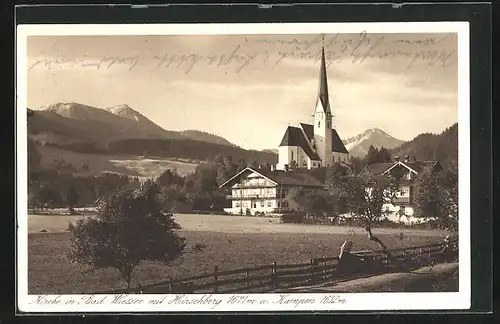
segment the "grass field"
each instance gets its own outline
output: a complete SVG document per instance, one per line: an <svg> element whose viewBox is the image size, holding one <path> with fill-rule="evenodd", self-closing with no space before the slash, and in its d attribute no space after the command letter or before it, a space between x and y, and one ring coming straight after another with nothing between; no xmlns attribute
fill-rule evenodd
<svg viewBox="0 0 500 324"><path fill-rule="evenodd" d="M39 151L42 157L41 162L41 166L45 168L53 168L55 164L54 160L62 158L66 162L71 164L75 170L75 174L84 176L88 175L99 174L105 172L117 173L132 176L136 176L143 179L158 177L163 172L167 169L174 169L182 176L193 173L198 164L179 160L156 158L147 158L132 156L127 156L100 154L87 154L69 151L57 148L43 146L39 146ZM88 171L82 168L83 165L88 165Z"/></svg>
<svg viewBox="0 0 500 324"><path fill-rule="evenodd" d="M203 215L179 215L175 218L184 228L179 232L188 239L187 254L169 265L145 263L137 268L136 274L141 284L155 283L174 278L181 278L194 275L213 272L215 265L224 270L268 264L275 261L279 264L303 262L307 262L312 258L324 256L337 255L342 242L349 237L354 243L353 250L376 249L376 245L368 240L361 229L342 227L284 224L275 224L273 219L261 218ZM90 293L124 287L125 284L114 269L108 269L86 273L87 267L72 263L65 257L70 240L70 234L65 231L69 218L61 216L29 216L29 223L28 254L28 285L30 294L67 293ZM417 245L439 241L445 233L434 231L404 231L403 239L398 238L401 231L394 229L374 229L373 232L391 248ZM193 245L200 243L207 247L201 252L190 252ZM49 228L48 233L38 233L41 227Z"/></svg>

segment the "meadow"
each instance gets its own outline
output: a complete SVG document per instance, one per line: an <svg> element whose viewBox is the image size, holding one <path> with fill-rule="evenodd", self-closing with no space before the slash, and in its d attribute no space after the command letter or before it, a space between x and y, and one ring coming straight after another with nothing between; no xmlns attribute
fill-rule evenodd
<svg viewBox="0 0 500 324"><path fill-rule="evenodd" d="M198 164L178 159L152 158L146 158L139 156L113 155L107 154L91 154L74 152L57 148L46 146L39 146L38 149L42 158L40 162L43 168L55 168L56 160L62 159L73 166L75 175L84 176L93 175L103 173L114 173L137 177L143 179L155 178L161 175L167 169L176 170L181 176L185 176L194 172ZM83 168L84 164L87 168Z"/></svg>
<svg viewBox="0 0 500 324"><path fill-rule="evenodd" d="M186 252L182 257L167 265L145 262L136 269L133 285L155 283L165 281L171 278L180 278L212 272L217 265L220 271L269 264L275 261L279 264L307 262L312 258L327 256L338 255L341 244L347 237L354 242L353 250L377 249L376 245L367 238L362 229L345 227L287 224L278 224L276 219L249 217L205 215L177 215L176 220L182 227L179 234L187 238ZM77 220L63 216L31 216L28 220L28 288L30 294L85 293L95 293L125 287L125 283L114 269L103 269L89 272L88 267L70 262L65 255L70 241L70 234L66 231L68 222ZM374 229L373 233L379 237L388 247L394 248L419 245L441 240L447 233L436 231L385 229ZM199 243L205 248L199 251L192 248Z"/></svg>

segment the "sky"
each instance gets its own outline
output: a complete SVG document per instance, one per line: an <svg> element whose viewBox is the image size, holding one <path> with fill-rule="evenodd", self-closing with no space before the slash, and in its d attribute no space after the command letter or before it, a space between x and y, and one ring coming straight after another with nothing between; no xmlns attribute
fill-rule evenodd
<svg viewBox="0 0 500 324"><path fill-rule="evenodd" d="M29 108L40 109L57 102L76 102L102 108L126 104L167 130L195 129L217 134L244 148L251 149L268 149L277 148L287 126L302 122L311 123L319 86L319 56L322 44L320 35L223 35L179 36L32 36L28 38L27 97ZM458 121L457 34L362 34L326 34L324 39L331 109L334 116L333 125L344 139L358 134L370 128L377 127L401 140L409 140L424 132L440 133L447 127Z"/></svg>

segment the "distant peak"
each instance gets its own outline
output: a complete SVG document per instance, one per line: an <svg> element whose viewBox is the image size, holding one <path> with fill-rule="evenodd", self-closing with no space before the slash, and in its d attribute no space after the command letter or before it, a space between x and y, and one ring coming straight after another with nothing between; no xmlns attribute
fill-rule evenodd
<svg viewBox="0 0 500 324"><path fill-rule="evenodd" d="M105 109L115 115L126 118L136 120L134 121L139 122L139 120L144 118L141 114L136 111L129 106L125 104L122 104L115 106Z"/></svg>
<svg viewBox="0 0 500 324"><path fill-rule="evenodd" d="M365 131L365 133L381 133L386 134L386 132L385 132L379 128L377 127L373 127L375 128L371 128Z"/></svg>
<svg viewBox="0 0 500 324"><path fill-rule="evenodd" d="M126 104L122 104L115 106L106 109L109 111L113 113L122 112L136 112L131 107Z"/></svg>

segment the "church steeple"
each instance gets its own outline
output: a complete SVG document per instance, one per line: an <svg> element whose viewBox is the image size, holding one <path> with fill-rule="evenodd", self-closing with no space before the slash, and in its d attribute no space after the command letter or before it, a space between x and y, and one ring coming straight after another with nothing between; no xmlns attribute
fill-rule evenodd
<svg viewBox="0 0 500 324"><path fill-rule="evenodd" d="M331 113L329 100L328 89L326 66L324 48L324 35L322 35L321 59L319 88L318 99L319 101L320 99L324 112L332 114Z"/></svg>

